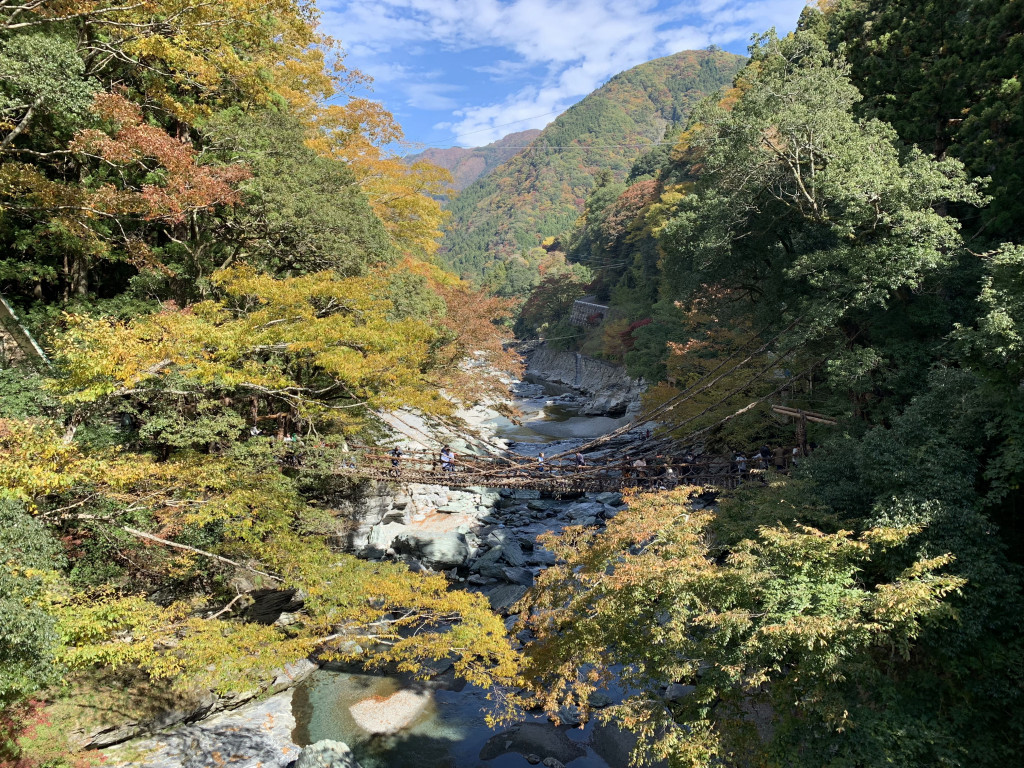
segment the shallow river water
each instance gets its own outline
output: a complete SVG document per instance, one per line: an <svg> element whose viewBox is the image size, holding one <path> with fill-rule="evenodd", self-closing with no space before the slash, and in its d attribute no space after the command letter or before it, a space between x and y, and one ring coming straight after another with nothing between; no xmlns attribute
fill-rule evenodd
<svg viewBox="0 0 1024 768"><path fill-rule="evenodd" d="M320 670L296 689L291 707L297 724L292 739L301 746L323 739L343 741L351 747L362 768L523 768L529 765L521 750L523 744L533 744L528 749L543 758L556 752L563 763L574 768L609 768L609 764L596 753L592 745L595 723L590 723L584 728L562 726L557 728L542 717L531 718L528 738L506 747L508 729L488 727L484 719L492 704L483 690L470 686L457 690L431 689L429 702L409 727L393 735L373 735L360 728L349 711L352 706L371 697L383 702L399 690L416 690L416 684L396 678Z"/></svg>

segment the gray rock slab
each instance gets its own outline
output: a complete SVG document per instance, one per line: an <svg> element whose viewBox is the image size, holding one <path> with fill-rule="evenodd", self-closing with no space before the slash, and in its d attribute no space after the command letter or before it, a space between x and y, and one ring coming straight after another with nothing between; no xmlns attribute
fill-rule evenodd
<svg viewBox="0 0 1024 768"><path fill-rule="evenodd" d="M471 564L470 569L473 572L478 572L484 567L496 564L501 557L502 553L501 546L491 548Z"/></svg>
<svg viewBox="0 0 1024 768"><path fill-rule="evenodd" d="M539 499L541 495L540 491L529 489L521 489L513 492L511 498L518 500L532 500Z"/></svg>
<svg viewBox="0 0 1024 768"><path fill-rule="evenodd" d="M511 584L498 587L487 594L488 599L493 610L499 613L505 612L521 599L527 593L527 587L520 585Z"/></svg>
<svg viewBox="0 0 1024 768"><path fill-rule="evenodd" d="M557 506L560 502L549 499L535 499L527 502L527 508L536 511L545 511Z"/></svg>
<svg viewBox="0 0 1024 768"><path fill-rule="evenodd" d="M396 552L414 557L433 568L444 569L463 566L469 557L469 548L465 537L462 533L452 532L437 533L414 531L401 534L394 541L392 545Z"/></svg>
<svg viewBox="0 0 1024 768"><path fill-rule="evenodd" d="M208 768L223 762L223 756L230 755L232 768L287 768L300 755L300 747L290 739L295 723L291 710L293 688L263 700L211 718L204 722L183 726L161 735L130 743L124 747L108 750L104 753L110 765L137 768ZM119 754L131 755L130 760L122 761L118 759Z"/></svg>
<svg viewBox="0 0 1024 768"><path fill-rule="evenodd" d="M361 768L350 748L345 743L331 740L322 740L304 748L293 768Z"/></svg>
<svg viewBox="0 0 1024 768"><path fill-rule="evenodd" d="M376 525L370 530L367 541L367 550L378 553L384 553L391 547L395 538L409 530L409 527L400 523L391 522Z"/></svg>
<svg viewBox="0 0 1024 768"><path fill-rule="evenodd" d="M669 701L675 701L690 695L696 690L696 686L677 683L673 683L667 687L665 694L665 699Z"/></svg>
<svg viewBox="0 0 1024 768"><path fill-rule="evenodd" d="M479 575L488 578L503 581L508 581L505 571L509 567L496 563L489 563L479 567Z"/></svg>
<svg viewBox="0 0 1024 768"><path fill-rule="evenodd" d="M516 539L509 537L501 547L501 558L510 565L516 567L522 567L525 563L525 558L519 543Z"/></svg>
<svg viewBox="0 0 1024 768"><path fill-rule="evenodd" d="M503 572L504 578L513 584L517 584L528 587L532 587L534 583L534 574L529 570L522 567L504 567Z"/></svg>
<svg viewBox="0 0 1024 768"><path fill-rule="evenodd" d="M596 502L586 502L588 503L575 504L568 508L567 512L570 519L575 520L603 515L605 508L604 504Z"/></svg>
<svg viewBox="0 0 1024 768"><path fill-rule="evenodd" d="M533 565L544 566L551 566L556 564L557 558L555 554L545 549L537 548L528 559L528 562Z"/></svg>
<svg viewBox="0 0 1024 768"><path fill-rule="evenodd" d="M595 724L590 743L593 750L612 768L625 768L631 764L630 759L631 753L636 749L638 742L636 735L614 723L602 724L599 719ZM660 768L667 764L663 762L654 764Z"/></svg>

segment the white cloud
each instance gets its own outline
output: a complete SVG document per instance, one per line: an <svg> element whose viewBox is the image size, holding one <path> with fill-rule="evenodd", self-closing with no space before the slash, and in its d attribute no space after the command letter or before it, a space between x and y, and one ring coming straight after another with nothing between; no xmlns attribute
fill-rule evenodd
<svg viewBox="0 0 1024 768"><path fill-rule="evenodd" d="M711 44L734 45L771 26L792 27L806 0L690 0L684 3L653 0L322 0L325 28L367 64L366 69L380 81L398 82L411 107L453 111L454 119L443 123L463 145L479 145L502 137L509 123L520 121L512 130L541 127L550 119L534 117L568 107L616 73L655 57ZM458 87L437 82L438 72L412 69L391 61L399 55L413 55L419 48L424 58L437 49L455 51L498 48L505 52L493 62L471 69L491 76L495 82L507 81L517 74L537 70L544 73L539 84L528 84L506 97L483 103L457 102Z"/></svg>
<svg viewBox="0 0 1024 768"><path fill-rule="evenodd" d="M505 81L519 76L530 69L530 65L525 62L516 62L502 59L498 59L493 64L471 67L473 71L485 74L490 74L493 81Z"/></svg>
<svg viewBox="0 0 1024 768"><path fill-rule="evenodd" d="M407 97L407 103L410 107L427 110L449 110L454 109L458 106L458 102L448 94L460 91L461 87L442 83L417 83L413 82L403 86L403 90Z"/></svg>

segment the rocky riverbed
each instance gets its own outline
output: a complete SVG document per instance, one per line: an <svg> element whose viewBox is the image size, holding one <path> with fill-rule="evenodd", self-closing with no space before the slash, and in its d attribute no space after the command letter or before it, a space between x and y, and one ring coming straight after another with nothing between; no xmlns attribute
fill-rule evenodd
<svg viewBox="0 0 1024 768"><path fill-rule="evenodd" d="M305 746L317 753L317 764L353 765L356 758L367 768L412 765L443 768L493 766L497 768L541 761L550 768L570 762L576 768L624 767L633 742L631 735L590 722L583 730L554 725L541 716L496 733L485 725L486 692L464 687L442 663L430 684L330 667L319 669L296 687L231 712L136 743L109 755L116 761L146 768L224 764L235 766L289 766ZM338 512L351 520L344 546L365 558L400 560L416 571L443 571L456 586L483 593L511 628L517 618L509 613L542 571L556 560L537 540L540 535L572 525L601 526L624 509L621 493L594 493L556 499L531 490L463 489L398 483L374 485L365 496ZM629 417L583 416L579 412L592 398L588 393L521 381L513 389L522 417L516 424L491 408L476 408L459 414L472 437L438 435L433 445L448 441L458 453L503 450L533 457L543 449L548 456L575 451L583 442L628 422ZM430 430L414 414L395 416L396 441L422 448ZM322 761L324 740L348 742L355 750L335 763ZM633 437L615 437L587 455L593 460L622 453Z"/></svg>

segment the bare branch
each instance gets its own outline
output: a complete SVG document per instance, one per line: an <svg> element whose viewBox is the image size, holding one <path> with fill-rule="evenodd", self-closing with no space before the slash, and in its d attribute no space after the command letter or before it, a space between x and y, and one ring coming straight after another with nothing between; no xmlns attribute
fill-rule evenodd
<svg viewBox="0 0 1024 768"><path fill-rule="evenodd" d="M284 579L275 575L229 559L201 549L171 541L127 526L122 526L122 530L140 538L173 548L184 550L240 568L259 574L278 582L283 583Z"/></svg>

